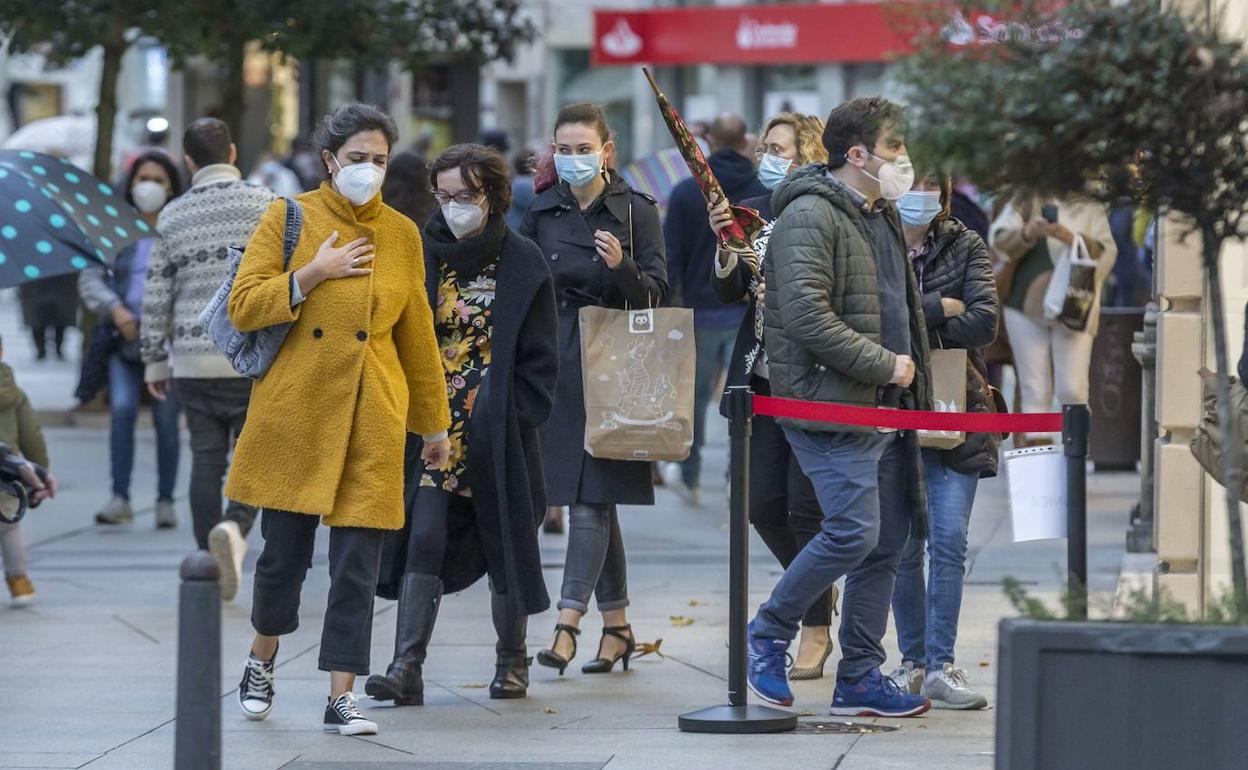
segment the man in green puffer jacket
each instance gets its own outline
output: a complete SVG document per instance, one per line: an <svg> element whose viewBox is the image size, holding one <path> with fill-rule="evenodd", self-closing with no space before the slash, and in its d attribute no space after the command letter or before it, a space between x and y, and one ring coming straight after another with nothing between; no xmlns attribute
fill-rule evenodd
<svg viewBox="0 0 1248 770"><path fill-rule="evenodd" d="M766 259L765 345L774 396L868 407L929 408L928 345L921 300L893 201L909 190L915 177L906 154L902 109L882 97L850 101L830 113L823 138L830 162L797 170L773 193L772 206L777 216ZM840 630L842 652L831 712L838 715L914 716L931 708L928 699L902 692L879 671L886 657L882 646L898 560L909 536L925 535L925 507L917 439L911 434L807 421L780 420L796 457L814 486L825 516L821 532L797 555L750 626L749 684L756 694L773 703L791 705L793 697L785 679L785 653L807 608L840 577L847 576Z"/></svg>

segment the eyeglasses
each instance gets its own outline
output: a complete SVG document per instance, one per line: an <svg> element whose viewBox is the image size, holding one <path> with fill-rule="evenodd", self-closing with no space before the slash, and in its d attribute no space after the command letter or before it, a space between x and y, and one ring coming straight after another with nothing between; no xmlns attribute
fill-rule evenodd
<svg viewBox="0 0 1248 770"><path fill-rule="evenodd" d="M453 195L437 188L435 188L430 191L439 205L444 205L453 201L461 204L470 205L474 205L479 204L485 193L468 190L462 191Z"/></svg>

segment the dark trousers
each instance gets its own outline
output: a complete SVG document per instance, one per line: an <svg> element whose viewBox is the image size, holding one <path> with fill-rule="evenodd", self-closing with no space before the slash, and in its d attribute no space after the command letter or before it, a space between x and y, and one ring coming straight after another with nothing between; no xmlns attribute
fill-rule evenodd
<svg viewBox="0 0 1248 770"><path fill-rule="evenodd" d="M712 404L718 403L718 392L716 387L729 365L738 330L734 327L724 329L701 327L695 327L696 366L695 371L694 438L689 457L681 464L682 480L690 489L700 487L701 453L705 440L707 413Z"/></svg>
<svg viewBox="0 0 1248 770"><path fill-rule="evenodd" d="M823 514L813 486L793 454L783 430L772 417L756 416L753 421L750 449L750 479L749 520L769 549L786 570L797 555L822 528ZM832 592L830 588L812 604L803 617L802 625L809 627L830 627L834 607ZM756 394L770 395L769 383L755 377L752 384Z"/></svg>
<svg viewBox="0 0 1248 770"><path fill-rule="evenodd" d="M239 378L178 378L177 385L188 427L192 460L189 496L195 538L200 549L206 549L209 531L222 520L222 487L230 453L244 425L252 384L250 380ZM244 538L250 530L258 513L255 508L229 500L224 518L237 522Z"/></svg>
<svg viewBox="0 0 1248 770"><path fill-rule="evenodd" d="M380 566L383 529L332 527L330 531L329 566L331 581L324 619L318 665L321 670L368 675L374 598ZM283 636L298 629L301 589L312 562L319 517L265 508L260 522L264 545L255 569L252 623L257 633L268 636Z"/></svg>

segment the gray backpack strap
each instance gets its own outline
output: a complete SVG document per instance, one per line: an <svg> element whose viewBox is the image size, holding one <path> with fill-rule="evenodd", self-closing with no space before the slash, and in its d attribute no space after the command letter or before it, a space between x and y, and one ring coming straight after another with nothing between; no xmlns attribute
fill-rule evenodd
<svg viewBox="0 0 1248 770"><path fill-rule="evenodd" d="M302 220L302 212L301 205L291 197L284 198L286 206L286 216L284 232L284 256L283 271L289 270L290 263L301 234Z"/></svg>

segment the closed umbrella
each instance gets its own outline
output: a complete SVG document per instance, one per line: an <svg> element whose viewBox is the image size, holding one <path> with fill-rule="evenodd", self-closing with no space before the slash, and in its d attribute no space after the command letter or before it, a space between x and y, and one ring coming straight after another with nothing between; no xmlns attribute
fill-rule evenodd
<svg viewBox="0 0 1248 770"><path fill-rule="evenodd" d="M721 186L711 170L698 144L679 113L662 92L650 71L643 67L643 71L656 97L658 105L670 132L693 177L708 202L726 199ZM739 250L748 249L754 235L764 226L756 210L742 206L732 205L733 222L719 232L719 240L728 247ZM750 267L757 272L757 266L751 263Z"/></svg>
<svg viewBox="0 0 1248 770"><path fill-rule="evenodd" d="M0 287L81 270L94 263L107 263L122 248L133 241L151 235L151 227L110 186L64 160L33 151L0 151Z"/></svg>

